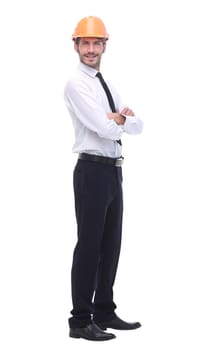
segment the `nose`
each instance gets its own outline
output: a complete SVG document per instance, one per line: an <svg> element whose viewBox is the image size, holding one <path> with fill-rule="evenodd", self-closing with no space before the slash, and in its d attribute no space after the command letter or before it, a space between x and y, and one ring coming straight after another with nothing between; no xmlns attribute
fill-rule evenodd
<svg viewBox="0 0 201 350"><path fill-rule="evenodd" d="M94 52L94 45L91 41L88 46L88 52Z"/></svg>

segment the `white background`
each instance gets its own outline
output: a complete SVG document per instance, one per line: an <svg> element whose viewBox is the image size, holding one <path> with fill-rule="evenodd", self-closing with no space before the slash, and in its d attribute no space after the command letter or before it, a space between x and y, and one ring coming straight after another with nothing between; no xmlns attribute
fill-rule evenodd
<svg viewBox="0 0 201 350"><path fill-rule="evenodd" d="M59 350L81 346L85 349L100 345L82 340L76 340L68 338L68 318L71 307L70 284L70 272L73 248L76 238L72 184L72 173L76 158L71 151L74 138L71 122L63 98L63 86L77 68L78 58L74 51L71 36L78 21L84 16L95 15L103 19L110 34L107 50L102 60L102 71L117 87L124 100L144 121L144 134L135 137L123 136L123 152L126 159L124 167L124 232L121 258L115 288L118 315L128 321L140 321L144 327L134 332L115 332L118 339L104 343L104 347L129 346L137 350L186 349L201 350L200 321L201 305L200 268L201 264L199 235L201 231L200 216L201 188L200 151L201 147L200 132L201 109L200 104L201 70L200 35L201 29L199 1L160 0L112 1L70 1L58 0L12 1L1 1L0 10L0 122L0 173L1 227L0 256L1 278L0 317L1 349L40 349Z"/></svg>

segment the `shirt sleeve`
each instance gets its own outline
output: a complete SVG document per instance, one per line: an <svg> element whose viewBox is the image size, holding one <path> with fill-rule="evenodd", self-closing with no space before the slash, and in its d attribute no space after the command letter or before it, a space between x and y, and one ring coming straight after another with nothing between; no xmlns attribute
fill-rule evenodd
<svg viewBox="0 0 201 350"><path fill-rule="evenodd" d="M80 82L69 81L65 88L64 94L64 98L68 109L71 115L79 120L83 126L96 133L101 137L112 140L120 139L123 133L123 129L112 120L108 119L105 110L97 102L95 94L87 85L79 81Z"/></svg>
<svg viewBox="0 0 201 350"><path fill-rule="evenodd" d="M128 133L129 134L140 134L142 132L143 128L143 123L141 119L135 116L126 116L126 119L124 124L123 127L124 132Z"/></svg>

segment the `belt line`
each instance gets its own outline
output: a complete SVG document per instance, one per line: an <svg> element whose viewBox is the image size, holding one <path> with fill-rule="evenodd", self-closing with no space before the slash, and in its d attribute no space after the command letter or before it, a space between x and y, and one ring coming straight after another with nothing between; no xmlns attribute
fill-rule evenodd
<svg viewBox="0 0 201 350"><path fill-rule="evenodd" d="M124 157L120 156L122 157L114 158L108 157L97 155L90 154L86 153L80 153L78 159L85 160L93 161L102 163L103 164L111 165L116 166L121 166L123 164L124 158Z"/></svg>

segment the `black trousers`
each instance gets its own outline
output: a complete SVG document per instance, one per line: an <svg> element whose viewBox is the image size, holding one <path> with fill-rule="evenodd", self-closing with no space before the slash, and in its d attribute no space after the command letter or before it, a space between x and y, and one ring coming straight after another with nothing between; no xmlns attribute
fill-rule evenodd
<svg viewBox="0 0 201 350"><path fill-rule="evenodd" d="M92 161L78 160L74 170L74 185L75 207L77 223L78 237L77 243L74 250L72 268L72 295L73 309L71 312L72 316L69 320L70 327L83 327L91 322L92 315L97 320L105 320L113 317L116 306L113 300L113 289L118 263L121 245L122 225L123 204L122 191L122 168L111 165L107 165Z"/></svg>

